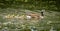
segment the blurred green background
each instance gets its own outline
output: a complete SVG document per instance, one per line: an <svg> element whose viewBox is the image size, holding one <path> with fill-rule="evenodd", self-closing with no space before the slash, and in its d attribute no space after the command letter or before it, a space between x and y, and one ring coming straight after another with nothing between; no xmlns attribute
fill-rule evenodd
<svg viewBox="0 0 60 31"><path fill-rule="evenodd" d="M31 31L31 29L35 30L36 31L60 31L60 26L59 28L60 24L60 0L0 0L0 31L1 31L5 29L7 30L5 31ZM46 17L37 23L34 23L26 22L22 24L20 23L22 20L21 21L18 19L5 19L4 16L9 14L13 15L11 14L17 15L21 15L25 14L25 11L28 11L26 12L30 11L40 13L41 10L45 10L44 15ZM25 19L24 21L26 21ZM10 24L10 22L11 22L11 23ZM6 23L7 23L7 24L6 25ZM15 24L16 23L18 24Z"/></svg>

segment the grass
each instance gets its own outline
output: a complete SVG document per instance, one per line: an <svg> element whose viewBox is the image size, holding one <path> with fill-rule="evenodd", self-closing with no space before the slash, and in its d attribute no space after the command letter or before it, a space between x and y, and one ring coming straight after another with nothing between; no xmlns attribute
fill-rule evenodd
<svg viewBox="0 0 60 31"><path fill-rule="evenodd" d="M41 20L38 20L38 22L36 20L30 20L29 22L28 20L24 19L25 20L15 19L13 18L13 19L3 19L4 16L6 15L11 14L11 15L14 14L14 15L25 15L25 11L26 9L11 9L11 8L8 8L8 9L0 9L0 23L2 23L0 26L1 26L1 29L4 29L5 27L8 27L8 29L15 29L17 28L23 30L24 31L24 29L31 29L31 26L34 28L35 27L38 31L47 31L50 30L51 26L54 26L56 30L57 29L57 30L60 29L60 27L57 27L60 26L59 22L60 23L60 12L56 12L56 11L50 11L48 12L48 11L46 11L44 12L45 16L44 16L44 19ZM11 24L9 23L4 25L3 23L6 23L6 22L11 22ZM30 12L29 10L26 10ZM39 14L38 12L35 12ZM34 12L34 11L31 11ZM59 24L59 25L58 24ZM12 30L11 31L12 31Z"/></svg>

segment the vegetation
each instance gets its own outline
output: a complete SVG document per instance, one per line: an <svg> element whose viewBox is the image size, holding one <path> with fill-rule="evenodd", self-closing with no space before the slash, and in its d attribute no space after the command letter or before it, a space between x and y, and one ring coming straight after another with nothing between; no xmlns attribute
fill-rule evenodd
<svg viewBox="0 0 60 31"><path fill-rule="evenodd" d="M60 9L59 0L0 0L0 8L20 8L33 10L34 9L40 9L38 10L43 9L44 9L56 11L60 11Z"/></svg>
<svg viewBox="0 0 60 31"><path fill-rule="evenodd" d="M60 31L60 26L59 28L60 24L60 6L59 2L60 0L0 0L0 30L7 29L7 31L31 31L31 29L33 29L39 31L50 31L51 29L52 26L54 28L52 30ZM35 13L40 14L41 10L45 10L44 15L44 19L38 20L32 20L34 19L30 20L25 20L27 19L22 20L14 18L10 19L5 18L3 17L10 14L11 15L17 16L18 14L20 16L25 15L26 12L37 12ZM37 23L37 21L38 21L38 22Z"/></svg>

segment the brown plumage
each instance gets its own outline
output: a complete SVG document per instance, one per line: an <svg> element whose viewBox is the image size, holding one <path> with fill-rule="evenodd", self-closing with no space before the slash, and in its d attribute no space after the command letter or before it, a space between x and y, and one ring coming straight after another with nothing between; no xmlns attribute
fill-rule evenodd
<svg viewBox="0 0 60 31"><path fill-rule="evenodd" d="M40 19L40 15L38 14L33 13L28 15L32 17L32 19Z"/></svg>

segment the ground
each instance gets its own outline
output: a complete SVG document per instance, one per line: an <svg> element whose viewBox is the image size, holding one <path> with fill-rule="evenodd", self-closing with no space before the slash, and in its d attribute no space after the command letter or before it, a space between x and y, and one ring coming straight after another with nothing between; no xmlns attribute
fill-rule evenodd
<svg viewBox="0 0 60 31"><path fill-rule="evenodd" d="M8 19L4 18L5 15L12 14L10 15L14 14L16 16L17 15L21 15L19 16L24 15L25 15L25 12L30 11L28 12L33 12L38 14L40 13L32 11L25 9L16 9L12 8L14 9L10 8L6 8L8 9L0 9L0 22L1 26L0 24L0 30L6 29L10 31L15 31L13 30L17 31L28 31L29 30L30 31L31 28L36 28L37 31L48 31L52 28L50 27L55 27L53 28L59 31L60 31L60 26L59 28L60 24L60 12L52 11L49 10L48 12L47 9L44 13L44 18L40 20L35 21L37 20L28 20L24 19L22 20L14 18L10 19ZM38 21L38 22L37 23L37 21ZM25 29L26 30L24 30L24 29Z"/></svg>

